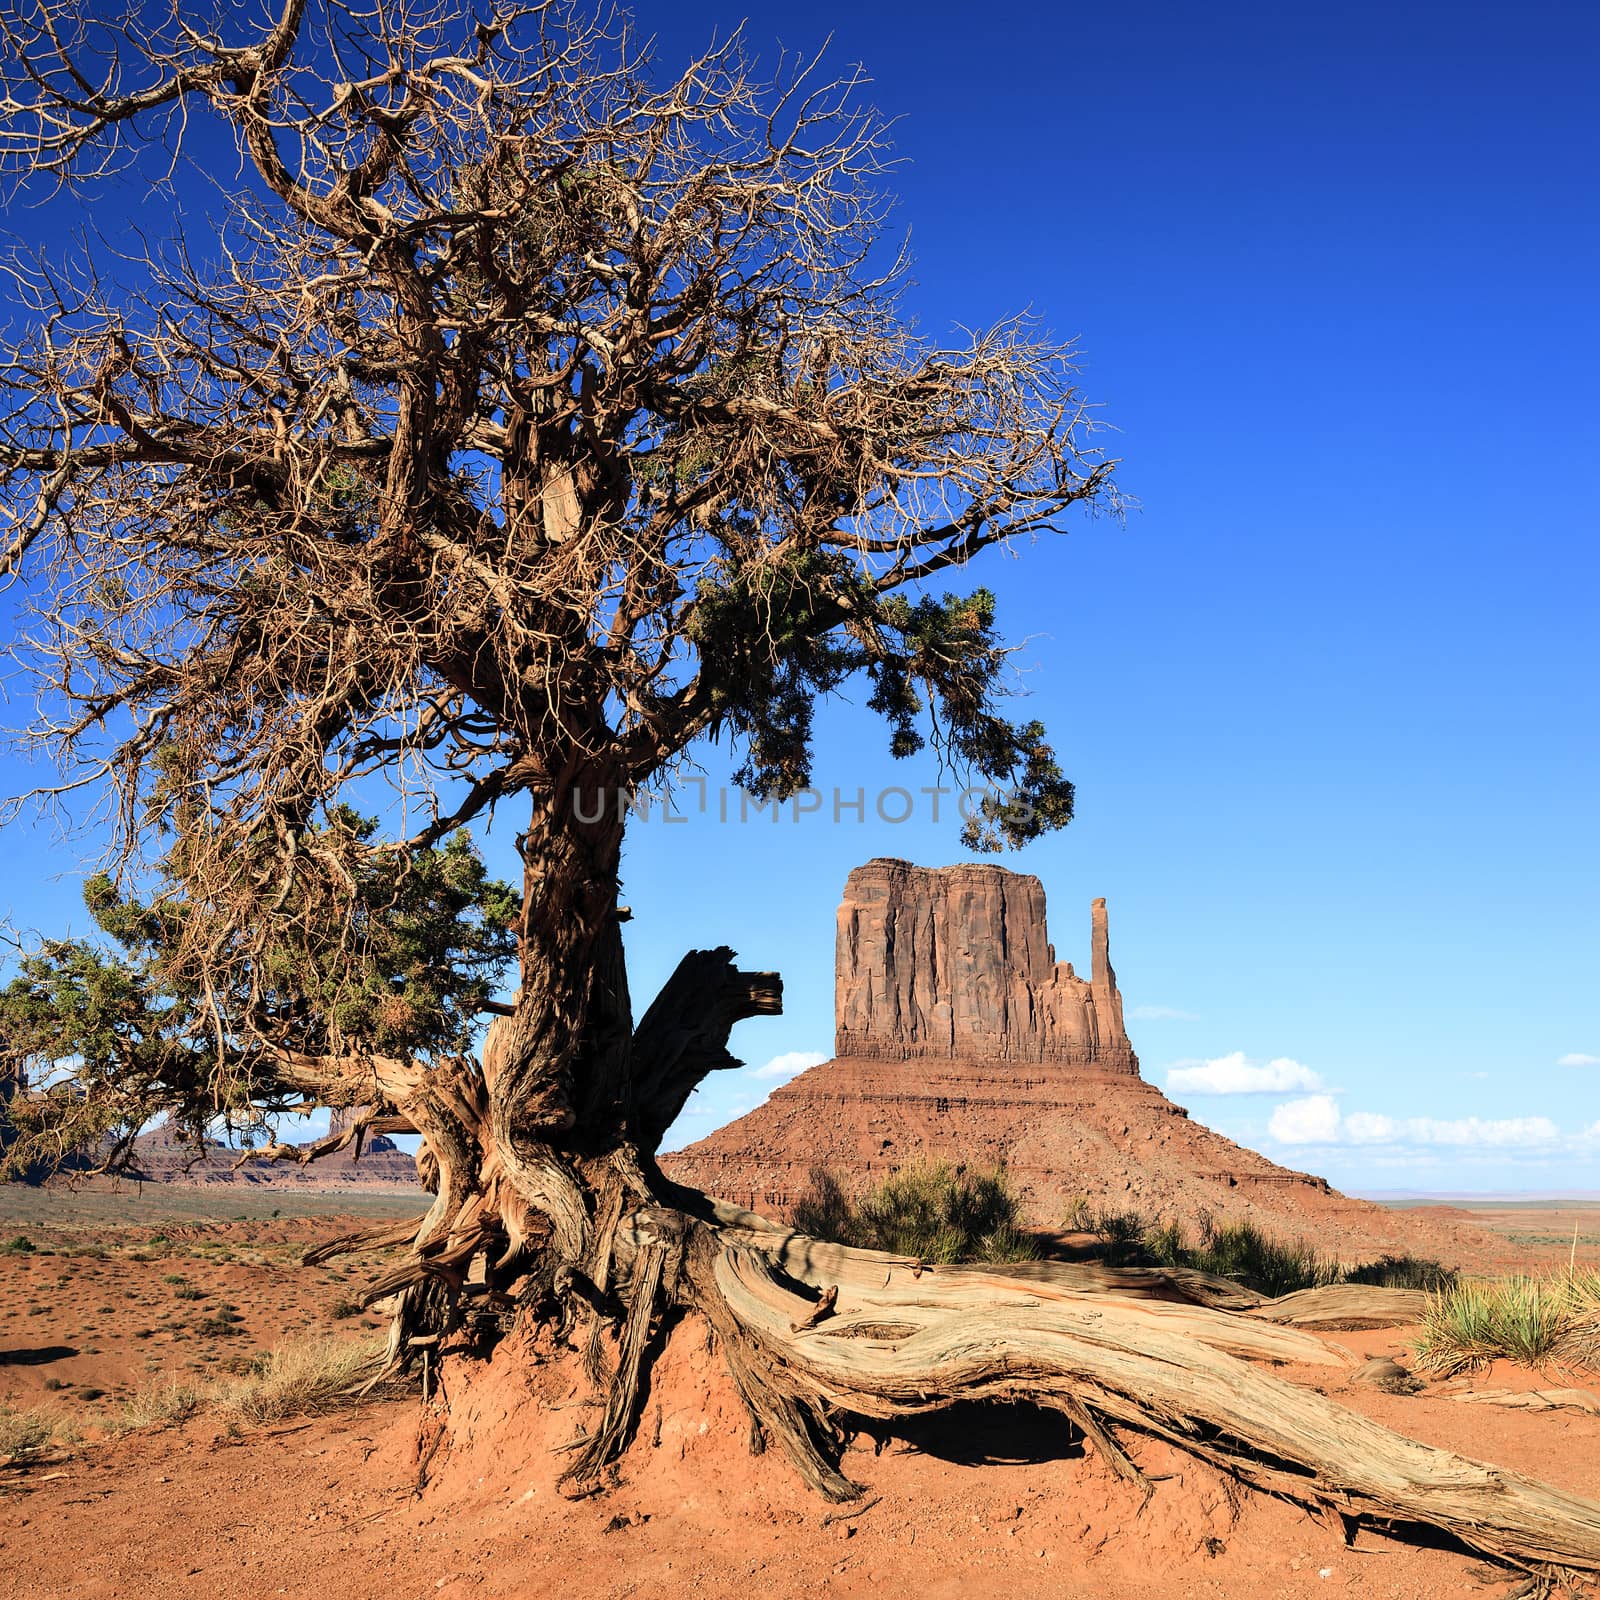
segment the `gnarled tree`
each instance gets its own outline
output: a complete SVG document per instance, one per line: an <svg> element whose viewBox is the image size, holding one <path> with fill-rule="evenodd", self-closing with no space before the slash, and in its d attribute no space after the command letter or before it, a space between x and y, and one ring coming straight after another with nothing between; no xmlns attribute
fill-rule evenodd
<svg viewBox="0 0 1600 1600"><path fill-rule="evenodd" d="M941 595L934 580L997 545L1116 501L1065 347L1014 321L946 348L917 337L901 310L902 264L881 240L882 123L859 105L859 78L802 69L759 83L734 39L656 85L619 20L543 3L461 15L450 5L284 0L265 22L215 33L142 7L105 26L59 0L7 11L0 152L27 181L89 186L119 163L226 150L245 176L203 247L181 237L131 263L15 263L32 330L0 367L0 568L26 582L34 612L21 652L43 683L37 736L72 786L110 794L115 858L93 901L124 955L46 945L9 992L6 1053L47 1080L25 1110L33 1152L129 1130L163 1104L196 1126L316 1105L365 1106L369 1124L417 1131L435 1202L381 1293L399 1293L392 1354L457 1328L468 1275L524 1315L587 1322L596 1371L616 1330L607 1412L574 1470L591 1477L628 1441L643 1357L671 1303L698 1306L718 1329L751 1411L819 1488L850 1494L831 1456L840 1410L895 1414L1019 1387L1065 1410L1121 1464L1107 1420L1147 1425L1321 1500L1428 1518L1416 1461L1376 1486L1352 1468L1326 1481L1292 1426L1273 1435L1240 1354L1308 1353L1308 1337L1195 1307L1152 1356L1116 1344L1158 1324L1130 1310L1086 1333L1074 1298L1105 1290L1105 1277L958 1278L885 1299L883 1262L815 1256L877 1319L848 1349L807 1306L806 1267L778 1235L665 1183L652 1155L695 1084L724 1065L733 1022L779 1009L777 977L736 971L728 951L691 953L635 1027L623 963L617 883L627 795L668 778L697 740L737 743L748 790L780 799L806 787L814 700L861 677L900 757L926 744L996 788L966 841L990 849L1068 822L1073 800L1039 725L1003 716L1004 661L989 594ZM1519 1534L1514 1491L1476 1537L1487 1548L1573 1561L1595 1556L1594 1527L1570 1506L1542 1545ZM495 811L514 816L523 882L502 893L454 834ZM1205 1353L1199 1401L1155 1376L1184 1338ZM492 1003L487 981L514 941L515 998ZM346 810L388 782L383 833ZM951 1345L948 1318L974 1315L978 1332ZM492 1017L474 1055L472 1013Z"/></svg>

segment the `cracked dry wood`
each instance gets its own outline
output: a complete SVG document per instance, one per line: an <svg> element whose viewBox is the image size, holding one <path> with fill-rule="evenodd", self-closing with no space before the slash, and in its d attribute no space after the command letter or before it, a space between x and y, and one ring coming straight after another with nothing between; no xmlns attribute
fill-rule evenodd
<svg viewBox="0 0 1600 1600"><path fill-rule="evenodd" d="M1050 1281L1017 1282L1004 1270L939 1270L918 1280L900 1259L786 1240L776 1229L723 1243L714 1260L714 1281L728 1311L763 1365L842 1412L887 1419L937 1409L959 1400L1021 1400L1159 1435L1261 1487L1348 1515L1370 1515L1433 1526L1480 1550L1529 1566L1600 1570L1600 1506L1535 1480L1408 1439L1320 1395L1251 1364L1251 1360L1349 1365L1348 1354L1300 1330L1199 1306L1127 1298ZM840 1288L837 1312L822 1326L797 1336L790 1329L813 1304L786 1284L781 1259L802 1267L792 1275L818 1288L817 1258Z"/></svg>

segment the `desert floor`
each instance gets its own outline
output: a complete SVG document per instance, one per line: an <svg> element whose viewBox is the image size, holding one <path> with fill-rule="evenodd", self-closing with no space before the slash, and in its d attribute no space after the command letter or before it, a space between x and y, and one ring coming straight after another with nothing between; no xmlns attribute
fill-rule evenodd
<svg viewBox="0 0 1600 1600"><path fill-rule="evenodd" d="M455 1372L458 1438L430 1458L440 1412L412 1395L264 1428L222 1428L204 1413L178 1427L122 1429L127 1401L152 1385L227 1374L259 1351L313 1333L374 1340L378 1323L353 1311L352 1296L379 1259L359 1255L316 1270L294 1264L309 1242L419 1213L421 1196L162 1187L134 1195L1 1193L0 1402L69 1417L81 1438L21 1468L0 1468L0 1597L252 1600L259 1596L642 1596L984 1595L1089 1597L1358 1595L1410 1600L1509 1592L1515 1578L1470 1554L1363 1527L1347 1549L1335 1530L1280 1501L1234 1494L1213 1472L1148 1440L1132 1451L1157 1486L1148 1504L1067 1439L1060 1422L1030 1413L951 1414L881 1446L862 1436L844 1463L870 1494L842 1514L807 1496L778 1459L748 1455L745 1419L699 1329L677 1330L653 1378L647 1420L614 1488L572 1503L559 1494L560 1446L580 1429L585 1399L563 1368L533 1366L512 1385ZM1409 1395L1385 1395L1324 1369L1290 1374L1403 1433L1600 1498L1600 1417L1572 1409L1528 1413L1459 1401L1465 1390L1569 1384L1573 1379L1505 1367ZM1491 1263L1566 1263L1576 1225L1579 1261L1600 1261L1600 1205L1472 1208L1506 1245ZM1405 1355L1413 1329L1328 1334L1352 1353Z"/></svg>

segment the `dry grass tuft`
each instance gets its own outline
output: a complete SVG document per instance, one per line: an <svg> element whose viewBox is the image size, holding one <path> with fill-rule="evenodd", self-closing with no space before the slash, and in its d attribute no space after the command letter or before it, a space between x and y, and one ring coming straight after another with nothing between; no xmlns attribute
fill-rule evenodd
<svg viewBox="0 0 1600 1600"><path fill-rule="evenodd" d="M139 1390L123 1409L124 1427L177 1426L204 1412L220 1415L232 1428L272 1423L288 1417L326 1412L355 1398L357 1393L379 1370L384 1350L380 1343L320 1337L282 1346L250 1361L246 1372L228 1381L205 1383L175 1379Z"/></svg>
<svg viewBox="0 0 1600 1600"><path fill-rule="evenodd" d="M263 1425L292 1416L322 1413L349 1401L376 1374L383 1356L383 1345L331 1338L308 1340L275 1349L256 1363L256 1370L230 1383L215 1402L218 1409L244 1424Z"/></svg>
<svg viewBox="0 0 1600 1600"><path fill-rule="evenodd" d="M17 1411L7 1407L0 1407L0 1464L17 1465L30 1461L49 1447L54 1435L54 1424L49 1418L34 1410Z"/></svg>
<svg viewBox="0 0 1600 1600"><path fill-rule="evenodd" d="M141 1388L124 1404L122 1418L124 1426L130 1428L179 1426L206 1408L211 1392L206 1385L189 1380L173 1378Z"/></svg>
<svg viewBox="0 0 1600 1600"><path fill-rule="evenodd" d="M1551 1365L1587 1371L1600 1370L1600 1272L1541 1277L1520 1275L1497 1280L1458 1282L1430 1296L1417 1349L1417 1367L1441 1377L1477 1370L1502 1357L1533 1368Z"/></svg>

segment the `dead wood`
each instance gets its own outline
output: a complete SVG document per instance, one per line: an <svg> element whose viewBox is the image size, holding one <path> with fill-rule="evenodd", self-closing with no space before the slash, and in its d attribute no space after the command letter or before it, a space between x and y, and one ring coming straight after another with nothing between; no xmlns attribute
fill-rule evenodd
<svg viewBox="0 0 1600 1600"><path fill-rule="evenodd" d="M809 1303L770 1253L745 1242L716 1245L711 1274L745 1343L741 1359L760 1362L834 1412L894 1419L966 1400L1027 1401L1090 1419L1108 1441L1114 1425L1163 1437L1255 1484L1344 1516L1371 1516L1431 1526L1491 1555L1522 1564L1600 1570L1600 1506L1550 1486L1410 1440L1242 1358L1347 1364L1347 1357L1307 1334L1237 1314L1009 1279L1003 1270L934 1274L919 1281L888 1256L842 1280L836 1314L801 1338L790 1330ZM918 1330L894 1339L872 1338L868 1329L888 1321ZM1120 1471L1114 1442L1105 1456Z"/></svg>
<svg viewBox="0 0 1600 1600"><path fill-rule="evenodd" d="M320 1265L340 1255L366 1250L392 1247L412 1243L417 1237L425 1217L419 1217L395 1225L359 1231L343 1235L310 1248L301 1256L301 1264L305 1266Z"/></svg>
<svg viewBox="0 0 1600 1600"><path fill-rule="evenodd" d="M1488 1404L1500 1407L1538 1411L1557 1409L1572 1409L1600 1415L1600 1397L1587 1390L1572 1388L1561 1388L1518 1392L1504 1389L1486 1389L1468 1390L1452 1394L1448 1397L1459 1402Z"/></svg>
<svg viewBox="0 0 1600 1600"><path fill-rule="evenodd" d="M1354 1284L1338 1284L1302 1290L1258 1304L1249 1314L1279 1324L1308 1328L1351 1329L1400 1326L1419 1322L1425 1310L1428 1296L1421 1290Z"/></svg>
<svg viewBox="0 0 1600 1600"><path fill-rule="evenodd" d="M791 1332L796 1334L814 1329L833 1314L838 1298L838 1289L836 1285L825 1288L812 1311L805 1318L791 1325Z"/></svg>

